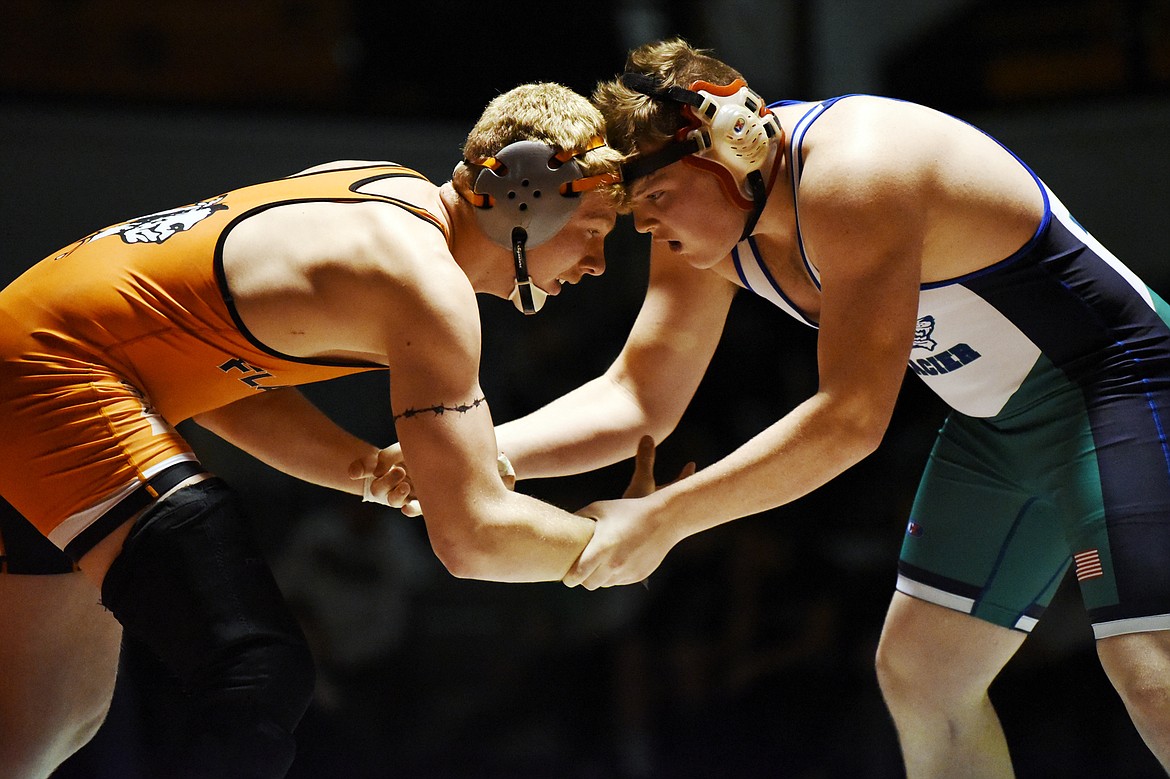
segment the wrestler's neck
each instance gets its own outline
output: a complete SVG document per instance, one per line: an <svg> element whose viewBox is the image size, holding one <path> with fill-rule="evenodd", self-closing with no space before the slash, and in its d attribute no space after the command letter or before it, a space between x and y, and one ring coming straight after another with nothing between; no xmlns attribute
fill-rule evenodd
<svg viewBox="0 0 1170 779"><path fill-rule="evenodd" d="M507 297L514 281L509 251L489 240L478 224L474 206L459 195L451 181L440 186L440 199L450 233L450 247L453 258L468 278L475 292Z"/></svg>

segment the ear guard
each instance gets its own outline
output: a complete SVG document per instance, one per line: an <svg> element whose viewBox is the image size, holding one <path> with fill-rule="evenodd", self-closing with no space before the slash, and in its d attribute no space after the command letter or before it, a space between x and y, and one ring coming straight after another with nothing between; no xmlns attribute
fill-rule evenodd
<svg viewBox="0 0 1170 779"><path fill-rule="evenodd" d="M623 180L628 183L679 160L717 175L729 199L739 207L751 212L741 240L750 236L766 200L767 189L760 171L766 161L772 140L783 135L777 118L765 105L759 95L750 90L743 79L737 79L727 85L716 85L703 81L695 81L689 89L663 86L659 80L645 74L628 72L621 77L624 86L654 99L682 103L682 112L688 123L677 131L674 142L657 152L635 158L623 165Z"/></svg>
<svg viewBox="0 0 1170 779"><path fill-rule="evenodd" d="M476 162L464 160L464 164L480 169L467 199L476 207L477 222L491 241L512 251L516 276L516 284L509 298L525 315L535 314L543 305L548 294L532 283L528 275L525 249L535 247L555 236L572 217L580 203L579 195L602 184L618 182L617 173L585 177L576 159L587 152L605 145L601 137L594 137L584 150L558 151L552 146L536 141L517 141L505 147L492 157Z"/></svg>

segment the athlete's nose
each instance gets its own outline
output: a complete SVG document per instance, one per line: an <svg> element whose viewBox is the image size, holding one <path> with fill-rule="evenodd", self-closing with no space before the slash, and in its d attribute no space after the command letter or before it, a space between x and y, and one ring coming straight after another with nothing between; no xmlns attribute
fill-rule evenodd
<svg viewBox="0 0 1170 779"><path fill-rule="evenodd" d="M604 247L600 247L596 252L587 253L579 264L584 274L598 276L603 274L606 267L606 263L604 255Z"/></svg>
<svg viewBox="0 0 1170 779"><path fill-rule="evenodd" d="M646 216L634 213L634 224L636 231L643 233L653 233L659 224L656 220Z"/></svg>

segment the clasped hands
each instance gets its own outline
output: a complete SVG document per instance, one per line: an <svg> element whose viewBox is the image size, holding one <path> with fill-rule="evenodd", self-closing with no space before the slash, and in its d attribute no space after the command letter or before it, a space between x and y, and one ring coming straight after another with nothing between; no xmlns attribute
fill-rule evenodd
<svg viewBox="0 0 1170 779"><path fill-rule="evenodd" d="M681 539L671 527L657 520L651 502L644 500L666 485L658 485L654 479L655 444L651 436L643 436L638 444L632 478L621 499L595 502L575 513L595 520L596 526L591 540L562 580L568 586L580 585L589 589L642 582L655 570L672 547ZM416 517L423 513L412 487L399 447L395 444L379 451L373 456L355 461L349 467L350 478L363 480L363 500L377 502L401 510L405 516ZM515 474L505 455L501 454L497 462L501 478L509 489L515 488ZM693 462L686 464L672 484L693 474L696 466Z"/></svg>

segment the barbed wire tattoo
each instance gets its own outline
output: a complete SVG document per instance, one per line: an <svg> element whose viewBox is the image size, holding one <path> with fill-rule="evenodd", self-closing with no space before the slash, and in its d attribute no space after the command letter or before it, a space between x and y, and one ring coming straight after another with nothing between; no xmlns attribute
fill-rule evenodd
<svg viewBox="0 0 1170 779"><path fill-rule="evenodd" d="M466 413L478 407L486 402L486 398L483 395L466 403L454 406L437 405L433 406L418 408L409 408L398 414L393 416L393 421L396 422L401 419L406 419L423 414L429 413L437 416L441 416L448 412L461 413Z"/></svg>

